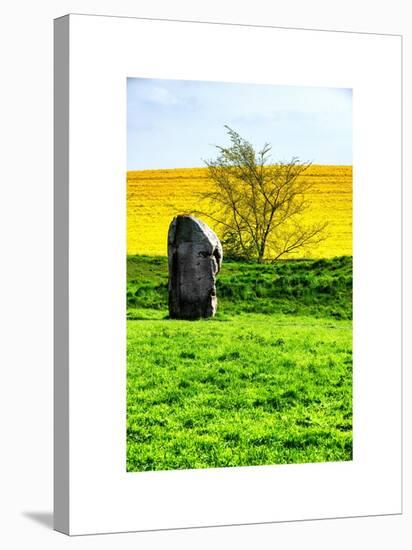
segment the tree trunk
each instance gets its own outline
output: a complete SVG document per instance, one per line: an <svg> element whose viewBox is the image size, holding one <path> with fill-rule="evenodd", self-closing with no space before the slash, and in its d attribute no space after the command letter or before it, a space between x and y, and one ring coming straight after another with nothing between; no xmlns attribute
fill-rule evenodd
<svg viewBox="0 0 412 550"><path fill-rule="evenodd" d="M260 264L264 262L265 248L265 243L263 242L260 246L258 256L258 263Z"/></svg>

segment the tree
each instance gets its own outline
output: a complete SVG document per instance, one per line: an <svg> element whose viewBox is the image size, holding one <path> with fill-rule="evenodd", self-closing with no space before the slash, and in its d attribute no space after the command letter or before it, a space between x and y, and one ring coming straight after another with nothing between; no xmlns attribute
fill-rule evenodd
<svg viewBox="0 0 412 550"><path fill-rule="evenodd" d="M199 193L199 197L207 204L207 209L195 211L212 220L220 227L222 243L227 254L241 258L252 259L261 263L267 260L274 260L301 249L306 251L326 238L325 232L326 222L303 224L302 215L309 206L306 195L313 184L308 178L301 177L311 163L302 163L295 157L288 163L279 162L270 164L272 146L267 144L259 151L228 126L225 126L230 139L231 145L227 147L216 146L219 152L216 159L205 161L209 177L214 184L209 190Z"/></svg>

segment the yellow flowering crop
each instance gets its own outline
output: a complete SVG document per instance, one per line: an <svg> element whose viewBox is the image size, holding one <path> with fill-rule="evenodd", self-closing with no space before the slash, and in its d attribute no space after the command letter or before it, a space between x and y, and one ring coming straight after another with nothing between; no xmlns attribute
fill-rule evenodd
<svg viewBox="0 0 412 550"><path fill-rule="evenodd" d="M170 221L177 213L186 213L199 207L197 193L213 185L207 176L207 168L185 168L133 171L127 173L127 254L167 255L167 232ZM315 258L345 255L352 255L352 166L342 166L312 165L302 177L313 179L314 184L307 196L311 203L304 215L305 222L324 220L328 220L327 238L313 249L310 256ZM219 228L205 218L206 222L219 234ZM286 257L301 257L303 252L298 253Z"/></svg>

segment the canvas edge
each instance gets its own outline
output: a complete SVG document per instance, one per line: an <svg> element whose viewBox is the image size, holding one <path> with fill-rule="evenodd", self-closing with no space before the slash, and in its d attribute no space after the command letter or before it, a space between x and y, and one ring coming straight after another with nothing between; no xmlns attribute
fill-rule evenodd
<svg viewBox="0 0 412 550"><path fill-rule="evenodd" d="M54 507L53 526L56 531L69 534L69 510L70 506L69 495L69 64L70 16L67 15L54 20L54 166L53 170L54 184L54 194L53 203L54 211L53 230L54 306L53 334L54 407L53 444L54 456L53 491Z"/></svg>

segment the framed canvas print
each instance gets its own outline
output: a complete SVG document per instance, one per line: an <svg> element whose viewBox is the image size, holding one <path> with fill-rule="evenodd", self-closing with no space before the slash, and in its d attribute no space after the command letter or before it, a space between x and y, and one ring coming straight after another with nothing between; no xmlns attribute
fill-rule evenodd
<svg viewBox="0 0 412 550"><path fill-rule="evenodd" d="M55 21L55 529L71 535L391 514L402 512L401 381L401 177L401 36L67 14Z"/></svg>

